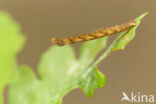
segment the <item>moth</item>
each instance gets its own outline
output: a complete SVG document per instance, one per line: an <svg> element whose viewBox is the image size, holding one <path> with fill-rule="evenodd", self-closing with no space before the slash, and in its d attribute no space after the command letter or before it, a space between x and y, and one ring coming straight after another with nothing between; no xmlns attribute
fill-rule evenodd
<svg viewBox="0 0 156 104"><path fill-rule="evenodd" d="M118 25L113 26L99 30L88 34L78 35L80 36L75 36L64 38L59 38L53 37L52 40L52 44L54 45L63 46L67 44L69 44L81 42L87 41L91 40L96 39L107 36L118 33L123 31L127 31L132 27L136 25L136 24L135 20L131 20L131 21Z"/></svg>

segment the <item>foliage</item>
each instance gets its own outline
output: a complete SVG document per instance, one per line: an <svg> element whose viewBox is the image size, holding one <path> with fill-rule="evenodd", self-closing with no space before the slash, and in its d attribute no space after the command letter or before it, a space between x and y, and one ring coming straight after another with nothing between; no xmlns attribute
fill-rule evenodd
<svg viewBox="0 0 156 104"><path fill-rule="evenodd" d="M11 17L7 14L3 12L1 12L0 15L0 98L0 104L2 104L2 97L3 91L6 85L10 83L12 81L13 77L13 76L16 72L17 67L16 60L17 53L21 50L24 44L25 38L22 34L21 36L19 25L13 21Z"/></svg>
<svg viewBox="0 0 156 104"><path fill-rule="evenodd" d="M42 55L38 67L38 71L41 79L37 79L30 67L22 65L23 66L18 66L16 60L17 53L20 51L24 44L25 38L22 34L21 36L19 25L13 21L9 15L5 13L0 13L0 104L3 104L2 99L2 95L5 87L8 83L10 85L8 93L9 104L59 104L62 102L62 98L69 92L74 89L79 88L83 90L88 97L92 97L93 93L96 88L101 88L105 85L106 81L105 75L98 70L98 64L107 56L114 51L121 50L119 49L124 49L127 44L134 38L136 29L140 23L141 19L148 13L145 13L135 19L137 25L131 28L129 31L121 32L114 41L102 55L96 60L94 59L97 57L98 53L106 47L107 37L103 37L103 38L86 42L82 44L79 54L79 58L77 59L73 50L70 46L59 47L57 46L52 46Z"/></svg>

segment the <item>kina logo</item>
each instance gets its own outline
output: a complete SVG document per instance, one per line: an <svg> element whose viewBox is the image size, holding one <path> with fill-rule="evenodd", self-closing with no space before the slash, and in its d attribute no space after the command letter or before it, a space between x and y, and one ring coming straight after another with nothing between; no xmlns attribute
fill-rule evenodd
<svg viewBox="0 0 156 104"><path fill-rule="evenodd" d="M121 102L129 102L135 104L133 103L138 103L136 104L141 103L154 103L155 102L155 98L154 95L150 94L146 95L148 94L143 94L139 92L136 93L132 92L129 94L124 93L126 92L122 92L122 96L124 97L121 98Z"/></svg>

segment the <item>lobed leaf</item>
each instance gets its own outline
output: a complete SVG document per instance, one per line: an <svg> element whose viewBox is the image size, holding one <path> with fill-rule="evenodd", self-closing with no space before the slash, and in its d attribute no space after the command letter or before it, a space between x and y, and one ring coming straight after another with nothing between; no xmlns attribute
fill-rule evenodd
<svg viewBox="0 0 156 104"><path fill-rule="evenodd" d="M0 104L3 104L3 96L1 92L0 97Z"/></svg>
<svg viewBox="0 0 156 104"><path fill-rule="evenodd" d="M6 85L10 83L12 79L15 72L16 67L17 69L16 62L16 56L19 51L20 51L23 46L25 38L21 35L20 30L20 29L17 23L15 23L11 17L6 13L2 12L0 12L0 95L4 94L3 93L3 91ZM4 98L0 98L1 99L3 99ZM2 100L0 100L1 103Z"/></svg>
<svg viewBox="0 0 156 104"><path fill-rule="evenodd" d="M136 18L135 20L136 22L136 26L134 26L126 32L126 31L120 33L114 41L108 48L100 58L96 61L94 65L96 65L106 57L113 52L119 50L123 50L126 46L135 36L135 32L137 28L141 22L141 19L144 19L142 18L148 14L148 12L146 12Z"/></svg>
<svg viewBox="0 0 156 104"><path fill-rule="evenodd" d="M137 27L140 23L140 20L148 13L146 13L136 18L136 23L137 25L133 27L127 32L122 32L115 40L112 44L106 51L103 55L98 58L94 63L94 61L98 53L106 47L107 37L87 42L84 43L80 49L80 55L78 59L76 59L73 49L69 46L59 47L55 46L51 47L42 55L41 60L39 64L38 71L40 76L40 80L38 80L32 72L30 68L26 67L21 67L16 78L12 84L11 84L9 92L9 100L10 104L60 104L62 101L63 96L64 96L69 92L74 89L79 88L81 88L87 96L92 97L93 93L96 88L101 88L105 85L106 81L106 79L105 75L100 72L97 67L98 67L99 62L107 56L112 52L120 49L124 49L127 44L133 39L135 35L135 31ZM13 95L16 94L16 96Z"/></svg>
<svg viewBox="0 0 156 104"><path fill-rule="evenodd" d="M80 52L79 53L80 59L87 59L85 58L92 60L94 59L99 52L105 48L107 44L106 45L107 41L107 38L109 37L104 37L102 38L90 41L84 42L84 43L80 48Z"/></svg>
<svg viewBox="0 0 156 104"><path fill-rule="evenodd" d="M82 85L83 86L82 88L84 91L88 96L92 96L95 89L96 88L100 88L104 86L106 82L106 79L104 75L98 71L98 65L103 59L114 51L121 50L119 49L124 49L129 42L134 38L136 29L139 25L141 21L141 20L144 16L148 14L148 12L146 12L135 19L136 23L136 26L132 27L128 32L121 32L119 35L114 41L108 48L104 53L104 54L97 59L94 64L91 65L86 71L83 75L83 79L86 79ZM94 70L95 70L94 75L95 76L89 77L87 76ZM97 87L98 84L101 86ZM98 77L100 78L96 78L97 77ZM98 79L98 81L96 80ZM97 81L98 83L96 83ZM89 84L86 84L87 83Z"/></svg>
<svg viewBox="0 0 156 104"><path fill-rule="evenodd" d="M37 104L60 104L62 101L62 97L64 96L70 91L76 88L82 87L84 87L80 85L87 80L86 79L82 79L82 76L84 72L86 67L89 67L85 63L83 67L81 61L82 60L77 60L74 53L73 49L69 46L60 47L54 46L52 47L51 47L42 55L41 60L38 67L41 80L40 80L36 82L37 78L32 77L31 71L22 71L25 70L31 70L28 68L20 69L19 76L16 81L12 84L11 84L9 92L9 100L10 104ZM96 70L94 70L89 73L88 77L93 78L99 81L100 76L99 71L98 73L97 71L98 76L93 72L96 72ZM96 40L99 44L96 45L99 46L100 44L104 44L100 38L99 42ZM16 97L12 95L16 93ZM98 52L94 53L98 55ZM92 44L96 41L91 41L93 42ZM94 80L91 82L95 82ZM22 98L19 96L23 96ZM101 76L103 77L102 73ZM102 45L101 48L103 48ZM87 92L89 91L88 89Z"/></svg>

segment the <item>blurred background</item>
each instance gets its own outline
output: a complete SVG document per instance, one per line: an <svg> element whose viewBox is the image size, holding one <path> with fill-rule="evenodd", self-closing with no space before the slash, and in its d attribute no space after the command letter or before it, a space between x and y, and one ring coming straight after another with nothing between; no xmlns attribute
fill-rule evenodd
<svg viewBox="0 0 156 104"><path fill-rule="evenodd" d="M156 34L155 30L156 6L156 0L0 0L0 10L8 12L12 15L17 22L21 24L22 32L27 36L27 42L24 50L20 53L18 58L19 64L26 64L32 67L36 72L38 63L40 56L51 44L51 37L62 37L73 36L85 33L88 33L100 28L106 27L125 22L129 20L133 19L142 13L148 11L151 13L145 17L136 32L136 36L134 40L128 45L124 51L119 51L114 53L105 59L100 65L100 69L107 77L107 82L106 86L101 89L96 90L93 98L89 98L83 94L80 89L74 90L64 97L63 104L121 104L122 92L124 91L128 93L132 92L140 92L143 94L152 94L156 96L156 53ZM76 52L81 44L81 43L72 45L75 49ZM114 39L115 35L110 37L109 43ZM7 104L7 101L4 102Z"/></svg>

